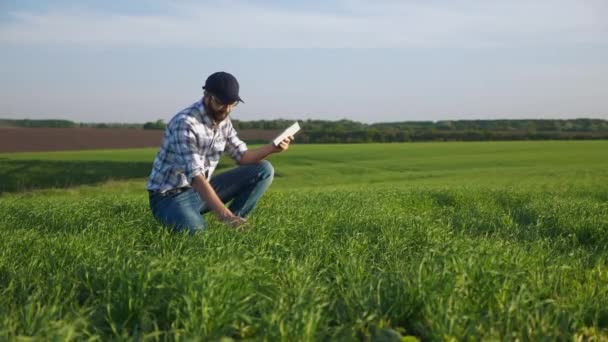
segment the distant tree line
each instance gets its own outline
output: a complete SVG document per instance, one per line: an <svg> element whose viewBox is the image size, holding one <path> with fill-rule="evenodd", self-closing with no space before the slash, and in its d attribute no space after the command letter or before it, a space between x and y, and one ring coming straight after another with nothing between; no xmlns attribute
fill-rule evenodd
<svg viewBox="0 0 608 342"><path fill-rule="evenodd" d="M63 128L78 127L78 124L72 121L66 120L51 119L45 120L18 119L0 119L0 127L13 127L36 128Z"/></svg>
<svg viewBox="0 0 608 342"><path fill-rule="evenodd" d="M142 123L78 123L70 120L52 119L44 119L40 120L32 119L0 119L0 127L9 127L32 128L76 128L80 127L85 128L135 128L142 129Z"/></svg>
<svg viewBox="0 0 608 342"><path fill-rule="evenodd" d="M166 125L162 119L160 119L154 122L147 122L143 125L143 129L151 129L164 130L166 126Z"/></svg>
<svg viewBox="0 0 608 342"><path fill-rule="evenodd" d="M357 143L380 142L440 141L520 140L569 139L608 139L608 121L600 119L568 119L562 120L544 119L542 120L467 120L390 122L369 124L348 120L329 121L325 120L299 120L303 130L296 136L299 143ZM25 127L47 127L51 128L70 127L114 128L129 128L161 130L167 126L162 119L142 124L128 123L77 123L66 120L18 120L0 119L0 126ZM292 124L294 120L277 119L248 121L232 120L233 124L237 130L281 130Z"/></svg>
<svg viewBox="0 0 608 342"><path fill-rule="evenodd" d="M316 120L298 120L308 131L321 131L325 130L344 131L358 131L374 129L383 130L424 130L447 131L466 131L470 130L481 131L485 130L492 131L564 131L579 132L608 131L608 121L600 119L572 119L556 120L552 119L532 120L471 120L425 121L386 122L369 124L344 119L336 121ZM249 121L231 120L237 129L282 129L292 124L294 120L277 119L279 120L265 120Z"/></svg>
<svg viewBox="0 0 608 342"><path fill-rule="evenodd" d="M445 131L430 129L386 129L382 130L374 128L368 130L348 131L325 130L319 131L311 131L305 130L297 136L298 143L359 143L382 142L406 142L429 141L480 141L503 140L577 140L600 139L608 139L608 131L581 132L529 131L502 131L480 130Z"/></svg>
<svg viewBox="0 0 608 342"><path fill-rule="evenodd" d="M143 128L141 123L79 123L79 127L86 128L90 128L111 129L141 129Z"/></svg>
<svg viewBox="0 0 608 342"><path fill-rule="evenodd" d="M434 141L472 141L495 140L535 140L558 139L608 139L608 121L599 119L578 119L556 120L547 119L545 120L473 120L392 122L368 124L349 120L330 121L320 120L299 120L303 129L296 140L301 143L354 143L387 142ZM233 120L234 126L238 129L268 129L279 130L289 126L295 120L271 120L243 121Z"/></svg>

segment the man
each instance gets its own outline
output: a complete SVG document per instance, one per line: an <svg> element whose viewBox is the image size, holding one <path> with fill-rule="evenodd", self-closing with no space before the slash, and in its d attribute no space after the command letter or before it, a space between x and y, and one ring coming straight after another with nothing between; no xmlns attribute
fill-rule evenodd
<svg viewBox="0 0 608 342"><path fill-rule="evenodd" d="M276 147L271 143L257 149L249 150L244 142L239 139L228 116L233 109L239 102L243 102L239 95L239 84L234 76L225 72L216 72L208 77L203 87L204 91L202 99L175 115L167 125L159 152L156 156L147 186L150 206L155 219L175 232L187 232L191 234L205 230L207 226L202 214L209 211L214 212L221 221L235 228L242 228L246 222L245 217L250 213L273 180L274 170L271 164L264 159L270 154L285 151L294 137L288 137ZM211 177L224 150L240 166L217 176ZM224 204L232 201L228 209Z"/></svg>

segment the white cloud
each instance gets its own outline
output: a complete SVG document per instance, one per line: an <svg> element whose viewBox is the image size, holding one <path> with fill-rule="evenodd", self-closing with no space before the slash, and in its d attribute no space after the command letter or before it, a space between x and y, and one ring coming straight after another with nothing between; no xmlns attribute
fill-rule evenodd
<svg viewBox="0 0 608 342"><path fill-rule="evenodd" d="M42 13L28 12L10 12L11 19L0 24L0 42L15 44L69 44L113 46L130 45L265 48L321 48L438 47L521 46L543 44L608 43L608 7L603 0L544 0L482 1L464 0L438 3L434 1L356 0L337 0L331 12L307 12L255 5L245 1L226 1L212 4L184 3L167 3L167 15L130 15L86 10L54 10Z"/></svg>

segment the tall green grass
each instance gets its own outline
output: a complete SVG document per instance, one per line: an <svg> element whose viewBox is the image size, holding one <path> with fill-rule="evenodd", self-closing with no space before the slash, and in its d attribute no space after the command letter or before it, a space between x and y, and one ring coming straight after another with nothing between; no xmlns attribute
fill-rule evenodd
<svg viewBox="0 0 608 342"><path fill-rule="evenodd" d="M427 340L500 339L549 340L608 338L608 191L604 142L580 143L547 143L371 145L295 146L287 154L273 157L278 178L250 218L252 229L243 233L230 230L212 219L209 231L194 237L168 234L149 214L142 178L67 189L2 194L0 200L0 340L31 336L45 340L115 339L160 340L206 339L329 340L398 340L405 335ZM317 186L306 177L316 172L320 175Z"/></svg>

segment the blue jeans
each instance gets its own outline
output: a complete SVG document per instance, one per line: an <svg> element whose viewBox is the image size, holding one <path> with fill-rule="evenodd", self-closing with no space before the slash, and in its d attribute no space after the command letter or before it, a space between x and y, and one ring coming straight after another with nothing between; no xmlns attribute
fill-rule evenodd
<svg viewBox="0 0 608 342"><path fill-rule="evenodd" d="M270 162L264 160L256 164L243 165L213 177L210 184L224 204L232 201L228 208L236 215L244 218L250 213L272 182L274 175L274 169ZM192 234L198 231L205 231L207 225L202 215L210 210L209 206L205 203L197 192L191 188L178 193L169 195L157 193L151 193L149 197L150 207L155 218L162 224L168 227L174 232L188 232Z"/></svg>

